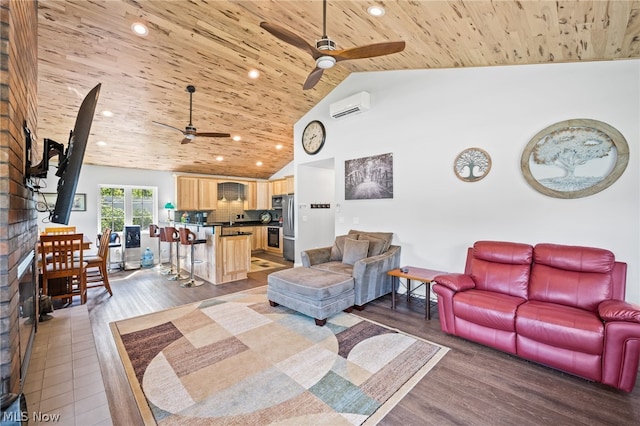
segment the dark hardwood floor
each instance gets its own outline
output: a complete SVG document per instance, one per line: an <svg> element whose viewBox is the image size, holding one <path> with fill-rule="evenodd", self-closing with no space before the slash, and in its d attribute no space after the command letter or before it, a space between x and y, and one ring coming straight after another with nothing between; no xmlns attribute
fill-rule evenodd
<svg viewBox="0 0 640 426"><path fill-rule="evenodd" d="M626 393L562 373L462 339L444 334L440 329L437 309L433 309L431 322L424 319L424 306L416 302L408 303L401 298L395 311L390 310L390 297L386 296L366 305L365 310L356 314L451 348L445 356L379 424L384 425L582 425L640 425L640 381L632 393ZM251 273L248 279L229 284L217 285L206 284L196 288L181 288L153 270L124 271L111 274L113 297L109 296L102 288L89 290L88 307L112 418L114 425L138 425L142 423L113 340L109 326L111 322L225 294L265 285L271 269L264 272ZM293 265L269 254L262 254L263 258Z"/></svg>

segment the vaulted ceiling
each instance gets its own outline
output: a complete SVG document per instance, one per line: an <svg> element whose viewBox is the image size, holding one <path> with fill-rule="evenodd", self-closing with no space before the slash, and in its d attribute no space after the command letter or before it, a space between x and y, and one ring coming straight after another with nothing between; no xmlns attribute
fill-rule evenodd
<svg viewBox="0 0 640 426"><path fill-rule="evenodd" d="M49 138L65 144L82 98L98 83L103 83L84 163L132 168L259 178L267 178L293 160L293 124L352 72L410 69L448 68L640 58L640 1L329 1L327 8L327 33L341 49L381 42L403 40L407 43L404 52L376 58L345 61L326 71L314 89L304 91L302 85L315 64L309 53L284 43L260 27L261 21L277 24L299 35L313 45L322 34L322 1L73 0L39 0L38 29L38 139ZM192 124L201 132L218 132L241 136L241 140L198 137L192 143L181 145L182 135L179 131L157 125L154 120L183 130L189 122L189 96L185 86L194 84ZM134 35L131 26L137 21L146 24L150 32L144 37ZM383 6L387 13L377 19L366 12L373 3ZM259 79L249 79L248 72L253 69L260 71ZM104 110L114 113L110 117L102 114Z"/></svg>

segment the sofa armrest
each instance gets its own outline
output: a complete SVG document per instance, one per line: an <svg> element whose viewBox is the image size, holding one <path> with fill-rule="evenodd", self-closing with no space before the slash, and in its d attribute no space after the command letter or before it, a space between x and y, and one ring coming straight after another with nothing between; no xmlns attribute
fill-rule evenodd
<svg viewBox="0 0 640 426"><path fill-rule="evenodd" d="M601 319L605 321L622 321L640 323L640 306L623 301L617 300L607 300L600 303L598 307L598 312Z"/></svg>
<svg viewBox="0 0 640 426"><path fill-rule="evenodd" d="M309 267L317 264L329 262L331 254L331 247L324 247L322 248L318 248L306 250L301 252L301 257L302 263L304 267Z"/></svg>
<svg viewBox="0 0 640 426"><path fill-rule="evenodd" d="M398 268L400 264L401 247L392 245L385 253L376 256L372 256L355 262L352 273L355 285L355 304L361 306L375 299L391 292L393 282L392 277L387 274L388 271Z"/></svg>
<svg viewBox="0 0 640 426"><path fill-rule="evenodd" d="M440 284L456 292L470 289L475 288L475 283L469 275L457 273L447 274L438 276L433 279L438 284Z"/></svg>

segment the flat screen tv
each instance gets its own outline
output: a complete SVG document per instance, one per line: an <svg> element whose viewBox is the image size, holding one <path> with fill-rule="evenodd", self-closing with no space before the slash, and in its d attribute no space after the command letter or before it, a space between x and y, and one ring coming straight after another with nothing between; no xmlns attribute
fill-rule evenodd
<svg viewBox="0 0 640 426"><path fill-rule="evenodd" d="M89 135L99 95L101 84L98 84L87 94L80 107L77 115L74 128L70 135L67 149L64 154L60 158L58 169L55 175L59 177L57 188L57 197L54 210L51 214L50 221L59 224L68 224L77 186Z"/></svg>

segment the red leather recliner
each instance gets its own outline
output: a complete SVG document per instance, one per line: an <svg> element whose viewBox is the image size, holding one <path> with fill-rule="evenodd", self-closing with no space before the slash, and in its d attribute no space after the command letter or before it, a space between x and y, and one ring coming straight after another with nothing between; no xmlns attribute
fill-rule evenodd
<svg viewBox="0 0 640 426"><path fill-rule="evenodd" d="M510 242L480 241L468 250L467 262L464 274L449 274L436 277L433 289L437 295L441 326L444 332L484 344L563 371L630 392L635 385L640 357L640 308L624 301L626 278L626 263L618 262L610 251L596 248L547 244L530 245Z"/></svg>

